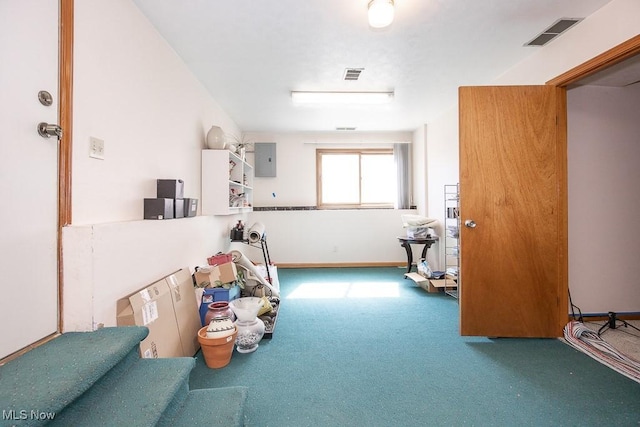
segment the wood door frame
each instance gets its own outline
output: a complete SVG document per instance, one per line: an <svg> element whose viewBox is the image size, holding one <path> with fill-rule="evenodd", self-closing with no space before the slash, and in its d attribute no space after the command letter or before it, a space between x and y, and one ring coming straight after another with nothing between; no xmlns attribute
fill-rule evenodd
<svg viewBox="0 0 640 427"><path fill-rule="evenodd" d="M63 294L63 264L62 231L64 226L71 224L71 176L73 113L73 58L74 36L74 0L59 0L60 9L59 24L59 105L59 124L63 130L63 135L59 142L58 159L58 216L57 239L58 287L58 333L63 332L63 311L64 307Z"/></svg>
<svg viewBox="0 0 640 427"><path fill-rule="evenodd" d="M634 56L640 54L640 34L604 52L552 79L545 84L555 86L565 93L561 98L565 105L565 113L567 100L566 91L568 86L580 80ZM568 306L568 289L569 285L568 270L568 200L567 158L565 151L563 160L559 159L558 167L564 169L565 183L560 189L562 208L566 211L560 220L564 222L559 227L561 234L560 238L564 241L567 249L560 255L561 259L561 281L560 286L565 288L559 295L561 305ZM560 127L559 131L567 135L567 113L557 122ZM569 314L566 319L572 320Z"/></svg>
<svg viewBox="0 0 640 427"><path fill-rule="evenodd" d="M565 88L569 85L578 81L583 78L605 69L633 56L640 54L640 34L606 51L554 78L546 82L547 85L552 85Z"/></svg>

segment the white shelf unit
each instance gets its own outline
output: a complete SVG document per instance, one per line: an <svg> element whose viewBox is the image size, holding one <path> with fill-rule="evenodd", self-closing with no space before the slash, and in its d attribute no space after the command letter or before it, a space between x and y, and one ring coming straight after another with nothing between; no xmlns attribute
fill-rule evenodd
<svg viewBox="0 0 640 427"><path fill-rule="evenodd" d="M460 240L459 236L460 230L459 203L459 184L450 184L444 186L444 194L445 210L444 214L445 222L444 226L445 230L445 271L447 280L453 280L458 285L454 288L445 287L445 292L449 295L457 298L460 285L459 269L460 265L459 261L460 257Z"/></svg>
<svg viewBox="0 0 640 427"><path fill-rule="evenodd" d="M227 150L202 150L202 157L201 210L203 215L229 215L253 211L253 183L254 173L253 166L234 153Z"/></svg>

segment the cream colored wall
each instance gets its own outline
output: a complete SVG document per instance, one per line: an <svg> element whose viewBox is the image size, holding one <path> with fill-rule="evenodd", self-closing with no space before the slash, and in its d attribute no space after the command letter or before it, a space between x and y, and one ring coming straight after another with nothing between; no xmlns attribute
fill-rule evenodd
<svg viewBox="0 0 640 427"><path fill-rule="evenodd" d="M275 263L311 264L396 262L401 263L406 262L406 256L396 237L404 233L400 216L404 211L387 209L383 210L303 210L255 211L249 215L249 226L258 220L266 225L270 255ZM316 206L316 148L391 147L394 142L412 142L412 132L353 133L335 132L265 133L245 133L245 138L253 142L276 142L276 177L254 179L254 206L262 207ZM254 161L250 153L249 162Z"/></svg>
<svg viewBox="0 0 640 427"><path fill-rule="evenodd" d="M336 264L349 263L353 264L392 263L399 265L406 265L406 254L396 237L406 234L401 221L401 215L405 213L416 213L412 210L403 210L385 209L383 210L321 210L299 211L257 211L250 215L251 221L259 221L265 225L270 256L274 263L299 264ZM414 259L418 260L422 247L413 246ZM246 256L258 257L261 253L253 251Z"/></svg>
<svg viewBox="0 0 640 427"><path fill-rule="evenodd" d="M504 85L543 84L547 81L639 34L640 30L640 3L636 0L613 0L599 10L559 37L504 73L492 83Z"/></svg>
<svg viewBox="0 0 640 427"><path fill-rule="evenodd" d="M276 143L276 160L277 168L276 177L262 178L256 177L254 181L254 206L316 206L316 149L321 148L380 147L386 147L391 148L394 142L411 142L412 138L411 132L382 132L376 133L354 132L307 132L275 133L248 132L244 135L246 140L253 142L271 142ZM253 163L253 156L249 153L248 160Z"/></svg>
<svg viewBox="0 0 640 427"><path fill-rule="evenodd" d="M411 149L412 165L412 177L413 203L416 207L419 215L426 215L427 205L427 185L425 177L427 176L427 162L428 160L426 152L427 141L426 140L426 126L421 126L413 132L413 140Z"/></svg>
<svg viewBox="0 0 640 427"><path fill-rule="evenodd" d="M205 146L205 134L212 124L220 125L226 132L238 134L238 128L190 72L182 61L130 0L96 0L75 3L74 87L73 178L73 224L78 225L142 219L143 215L143 197L155 197L155 180L159 178L179 178L185 181L185 196L198 198L200 193L200 152ZM92 135L105 141L105 161L88 157L89 139Z"/></svg>
<svg viewBox="0 0 640 427"><path fill-rule="evenodd" d="M73 174L72 224L63 230L64 305L63 303L64 330L89 330L101 324L115 326L116 300L181 268L205 264L207 256L229 247L228 232L236 217L202 217L161 221L143 221L143 198L155 198L156 178L184 179L186 197L200 198L200 157L206 132L213 123L230 133L238 133L238 128L202 87L175 53L130 0L96 0L75 3ZM87 157L90 136L105 140L105 161Z"/></svg>
<svg viewBox="0 0 640 427"><path fill-rule="evenodd" d="M154 196L156 178L179 178L185 180L185 195L198 197L200 190L200 150L203 146L205 133L211 124L221 125L228 133L239 133L237 126L209 96L175 53L129 0L96 0L75 4L73 199L73 224L64 230L64 312L65 330L88 330L99 324L112 325L115 321L115 299L182 267L200 265L208 254L229 248L227 232L237 217L207 217L157 222L142 221L142 198ZM640 2L632 0L615 0L599 12L492 83L502 84L538 84L639 33ZM398 232L399 212L388 211L361 221L339 216L323 218L321 230L332 224L344 224L345 233L335 233L335 243L322 253L308 252L304 262L320 262L337 259L405 259L393 236ZM280 143L278 149L279 177L269 181L256 180L256 203L291 205L307 204L315 195L315 175L303 174L315 161L309 161L307 153L314 145L304 144L282 151L287 141L329 143L315 135L278 136L259 134L261 140ZM426 211L429 216L442 217L442 185L457 182L457 109L453 108L426 126ZM261 218L270 223L269 245L281 262L300 259L300 250L312 246L293 247L286 233L304 233L305 227L314 227L315 216L287 212L277 224L271 222L275 213L255 213L252 220ZM88 141L91 136L105 140L105 161L88 159ZM361 224L360 248L350 247L348 231ZM378 242L377 235L385 247L367 246L367 242ZM398 137L411 142L414 137L410 132ZM360 258L360 249L376 254ZM297 227L287 228L288 215L293 215L291 222ZM336 253L353 254L353 258L337 257ZM413 182L425 178L417 171ZM342 141L353 145L360 141ZM295 154L305 153L304 160Z"/></svg>
<svg viewBox="0 0 640 427"><path fill-rule="evenodd" d="M457 133L458 121L457 110L449 110L438 118L435 122L427 124L427 146L426 150L427 166L427 185L428 189L427 208L427 216L439 220L440 226L437 230L439 236L444 236L444 186L458 183L459 168L458 163L458 137ZM444 269L444 245L440 244L438 248L438 269Z"/></svg>
<svg viewBox="0 0 640 427"><path fill-rule="evenodd" d="M635 36L640 33L640 2L633 0L614 0L575 27L546 46L538 49L530 57L508 70L495 80L485 84L507 85L542 84L599 54ZM457 180L458 160L458 138L457 103L452 109L443 113L439 118L427 124L427 176L429 200L429 216L443 217L442 185L445 180ZM606 312L613 306L628 306L624 301L627 296L622 294L617 296L615 301L598 302L596 297L582 302L594 312ZM578 292L584 285L569 277L569 286L573 292ZM640 311L640 301L636 300L633 311ZM570 249L570 257L575 257L576 247ZM580 230L579 232L590 232L590 230ZM572 221L571 211L568 220Z"/></svg>
<svg viewBox="0 0 640 427"><path fill-rule="evenodd" d="M637 184L640 180L640 120L640 83L628 87L614 88L590 86L574 88L568 91L568 136L569 266L570 288L573 302L586 313L615 311L619 313L640 311L640 289L636 278L640 277L640 264L637 259L640 252L640 227L636 226L640 209L640 191Z"/></svg>

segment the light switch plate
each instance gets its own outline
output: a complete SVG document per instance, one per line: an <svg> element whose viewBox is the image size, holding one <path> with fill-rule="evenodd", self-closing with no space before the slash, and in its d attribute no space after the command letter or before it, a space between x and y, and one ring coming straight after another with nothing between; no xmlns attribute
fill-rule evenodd
<svg viewBox="0 0 640 427"><path fill-rule="evenodd" d="M104 141L94 137L90 137L90 144L89 157L97 159L104 160Z"/></svg>

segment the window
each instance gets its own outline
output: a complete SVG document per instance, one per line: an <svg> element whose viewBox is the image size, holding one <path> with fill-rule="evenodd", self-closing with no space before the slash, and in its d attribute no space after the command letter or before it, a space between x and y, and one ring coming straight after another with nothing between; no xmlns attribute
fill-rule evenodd
<svg viewBox="0 0 640 427"><path fill-rule="evenodd" d="M397 189L396 182L397 176L393 153L392 149L320 149L316 151L317 165L317 208L336 208L393 207Z"/></svg>

